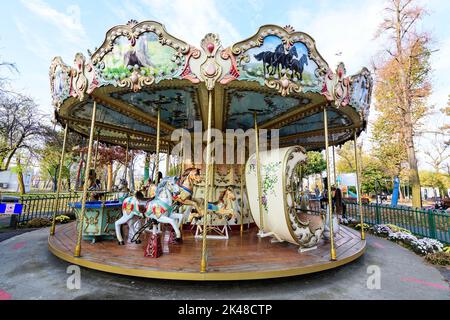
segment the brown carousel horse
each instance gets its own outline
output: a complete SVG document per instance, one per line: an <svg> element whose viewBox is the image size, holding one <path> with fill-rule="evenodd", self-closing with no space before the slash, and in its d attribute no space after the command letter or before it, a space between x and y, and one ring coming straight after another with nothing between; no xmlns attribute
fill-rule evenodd
<svg viewBox="0 0 450 320"><path fill-rule="evenodd" d="M227 187L221 194L218 201L214 202L208 202L208 209L212 211L216 214L226 218L228 221L234 218L237 224L237 215L235 205L236 196L231 187ZM193 199L193 201L196 201L201 210L192 211L189 217L188 222L190 222L194 219L198 220L204 216L204 199Z"/></svg>
<svg viewBox="0 0 450 320"><path fill-rule="evenodd" d="M199 219L204 215L204 199L200 198L192 198L194 185L202 181L200 174L200 169L194 168L189 168L184 171L178 183L180 187L180 193L176 200L182 205L194 208L187 219L190 224L194 218ZM218 202L214 203L209 203L208 208L218 214L224 216L229 220L236 217L236 212L234 204L236 197L231 188L227 188L222 194Z"/></svg>
<svg viewBox="0 0 450 320"><path fill-rule="evenodd" d="M179 180L178 184L180 188L180 192L176 199L181 205L194 207L196 211L200 209L196 201L192 198L194 185L199 183L203 180L200 175L200 169L196 168L189 168L184 171Z"/></svg>

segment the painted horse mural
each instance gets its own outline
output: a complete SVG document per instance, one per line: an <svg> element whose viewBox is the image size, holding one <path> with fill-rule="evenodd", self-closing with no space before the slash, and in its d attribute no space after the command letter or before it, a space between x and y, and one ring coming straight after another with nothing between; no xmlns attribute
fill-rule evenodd
<svg viewBox="0 0 450 320"><path fill-rule="evenodd" d="M294 61L294 57L298 57L298 55L297 50L295 46L291 46L289 50L287 54L286 55L283 51L283 55L280 57L276 67L277 67L277 69L281 68L281 70L285 70L286 71L291 69L292 63Z"/></svg>
<svg viewBox="0 0 450 320"><path fill-rule="evenodd" d="M269 51L265 51L255 55L254 56L257 61L262 61L263 63L264 74L266 75L267 74L274 75L277 70L278 72L278 66L280 62L285 54L284 52L284 48L283 44L279 44L276 48L274 52Z"/></svg>
<svg viewBox="0 0 450 320"><path fill-rule="evenodd" d="M292 60L290 67L290 69L292 72L291 78L296 77L301 81L303 80L303 76L304 66L307 65L308 65L308 59L306 54L303 54L301 58L299 60L295 59Z"/></svg>
<svg viewBox="0 0 450 320"><path fill-rule="evenodd" d="M296 46L291 46L286 54L283 44L279 44L276 48L274 52L270 51L264 51L254 55L255 59L263 62L264 75L273 75L277 72L280 77L282 74L289 73L291 74L291 79L297 78L301 81L303 80L303 76L304 66L308 64L308 57L304 53L300 59L295 59L298 58L298 52Z"/></svg>
<svg viewBox="0 0 450 320"><path fill-rule="evenodd" d="M176 234L176 241L181 242L180 224L182 223L182 215L174 212L174 198L180 193L180 189L177 183L177 177L166 177L161 181L156 190L154 198L150 200L144 199L141 195L129 197L124 200L122 207L122 217L115 222L116 235L119 245L125 245L121 233L121 225L127 223L129 227L128 243L135 241L138 245L141 241L139 239L140 230L142 229L140 219L145 218L148 224L150 221L154 224L157 222L162 223L166 223L171 225Z"/></svg>

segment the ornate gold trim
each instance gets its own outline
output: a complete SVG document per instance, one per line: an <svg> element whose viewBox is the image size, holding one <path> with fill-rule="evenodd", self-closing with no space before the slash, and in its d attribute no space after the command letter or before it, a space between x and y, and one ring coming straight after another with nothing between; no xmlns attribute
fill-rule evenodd
<svg viewBox="0 0 450 320"><path fill-rule="evenodd" d="M145 21L138 23L134 20L130 20L127 25L119 25L115 26L108 31L107 31L105 39L103 43L92 55L91 59L93 64L96 65L101 62L105 55L109 53L113 48L115 40L121 36L126 36L131 42L135 44L137 40L142 34L150 32L155 33L159 38L159 42L163 45L168 46L183 54L188 54L191 48L191 46L185 42L169 34L161 23L154 21Z"/></svg>

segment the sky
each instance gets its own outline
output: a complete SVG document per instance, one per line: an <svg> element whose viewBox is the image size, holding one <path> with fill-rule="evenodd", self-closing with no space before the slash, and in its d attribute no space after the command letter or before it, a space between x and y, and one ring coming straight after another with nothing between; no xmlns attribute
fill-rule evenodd
<svg viewBox="0 0 450 320"><path fill-rule="evenodd" d="M107 30L118 24L126 24L131 18L139 21L155 20L165 25L167 31L176 37L198 47L202 38L209 32L218 33L225 47L250 37L264 24L291 25L298 31L306 32L315 39L318 50L333 69L341 60L345 63L348 75L356 73L364 66L370 67L373 57L383 49L383 40L375 40L374 35L382 18L385 0L305 0L271 1L245 0L90 0L73 1L59 0L1 0L0 5L0 61L15 62L20 73L10 74L12 89L26 93L34 97L43 111L52 114L48 73L52 57L61 56L67 64L71 64L76 53L81 52L87 56L87 49L93 50L102 44ZM433 36L433 49L439 49L432 57L433 75L433 93L428 102L437 110L446 105L450 91L450 23L448 17L450 10L450 0L418 0L419 4L424 5L429 12L420 26ZM426 120L425 126L432 129L450 121L436 112ZM425 150L430 146L429 136L418 140L418 149ZM419 167L429 169L423 152L419 152ZM372 112L371 122L377 114ZM366 135L362 138L368 140Z"/></svg>

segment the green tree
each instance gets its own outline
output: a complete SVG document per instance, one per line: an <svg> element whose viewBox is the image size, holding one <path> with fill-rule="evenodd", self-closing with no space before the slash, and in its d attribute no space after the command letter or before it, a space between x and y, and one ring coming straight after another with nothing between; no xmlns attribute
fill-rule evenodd
<svg viewBox="0 0 450 320"><path fill-rule="evenodd" d="M323 153L311 151L307 153L307 160L305 164L303 164L302 169L303 176L307 176L315 174L319 174L326 170L326 162L322 154Z"/></svg>
<svg viewBox="0 0 450 320"><path fill-rule="evenodd" d="M446 190L450 188L450 175L442 173L439 173L431 171L420 171L420 175L421 181L423 186L430 187L437 189L438 189L441 195L446 195L448 191Z"/></svg>
<svg viewBox="0 0 450 320"><path fill-rule="evenodd" d="M382 162L371 153L364 152L361 145L357 145L359 156L360 154L361 178L361 188L363 193L371 193L375 192L375 185L376 181L382 182L383 186L386 179L390 179L390 176L388 175ZM356 171L354 148L353 142L348 142L341 147L341 148L337 150L338 157L336 165L338 173L355 173Z"/></svg>
<svg viewBox="0 0 450 320"><path fill-rule="evenodd" d="M64 137L64 132L60 130L57 130L49 126L42 126L43 133L42 135L44 142L43 146L36 152L39 158L41 177L46 180L49 180L53 182L53 189L56 190L58 173L59 173L59 169ZM62 179L67 181L68 188L70 188L70 170L73 164L76 160L76 156L72 151L74 147L80 143L80 139L78 135L69 133L68 134L65 153L65 159L62 170Z"/></svg>

